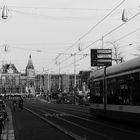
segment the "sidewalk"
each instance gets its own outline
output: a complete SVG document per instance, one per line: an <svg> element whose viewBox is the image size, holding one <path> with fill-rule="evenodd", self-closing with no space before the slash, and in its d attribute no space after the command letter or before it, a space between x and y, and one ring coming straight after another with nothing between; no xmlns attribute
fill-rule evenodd
<svg viewBox="0 0 140 140"><path fill-rule="evenodd" d="M12 113L10 108L8 107L6 107L6 109L8 116L8 120L6 120L4 126L5 126L5 130L4 128L2 135L2 140L15 140L14 131L13 126Z"/></svg>

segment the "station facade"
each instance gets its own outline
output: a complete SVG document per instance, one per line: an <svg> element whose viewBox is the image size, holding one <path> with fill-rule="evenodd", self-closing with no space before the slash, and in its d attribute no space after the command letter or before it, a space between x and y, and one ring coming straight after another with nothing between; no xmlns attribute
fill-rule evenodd
<svg viewBox="0 0 140 140"><path fill-rule="evenodd" d="M0 94L24 94L36 95L37 94L42 94L46 95L50 94L67 93L71 93L69 92L80 90L78 91L83 91L87 90L87 80L89 76L90 71L82 71L78 73L80 74L76 74L76 88L75 85L75 78L74 74L36 74L35 72L35 68L32 61L31 55L30 55L28 60L26 68L24 73L19 72L14 64L10 63L11 64L3 64L0 70Z"/></svg>
<svg viewBox="0 0 140 140"><path fill-rule="evenodd" d="M29 58L26 68L26 69L25 73L22 73L18 71L15 65L11 63L9 64L3 64L0 70L0 92L1 96L3 93L4 95L7 94L13 94L30 93L35 94L35 70L31 59L31 55L30 54Z"/></svg>

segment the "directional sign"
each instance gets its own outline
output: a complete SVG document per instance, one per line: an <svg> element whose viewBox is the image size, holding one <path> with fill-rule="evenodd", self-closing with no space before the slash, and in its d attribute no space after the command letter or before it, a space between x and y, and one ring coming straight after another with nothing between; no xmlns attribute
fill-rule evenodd
<svg viewBox="0 0 140 140"><path fill-rule="evenodd" d="M91 49L91 66L111 66L112 64L112 49Z"/></svg>

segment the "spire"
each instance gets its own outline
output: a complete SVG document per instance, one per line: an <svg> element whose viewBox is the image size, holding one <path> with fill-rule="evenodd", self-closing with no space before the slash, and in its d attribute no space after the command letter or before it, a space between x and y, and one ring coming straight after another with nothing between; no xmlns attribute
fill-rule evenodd
<svg viewBox="0 0 140 140"><path fill-rule="evenodd" d="M9 69L10 68L12 68L12 64L10 59Z"/></svg>
<svg viewBox="0 0 140 140"><path fill-rule="evenodd" d="M34 67L31 59L31 55L30 53L28 63L26 69L34 69Z"/></svg>

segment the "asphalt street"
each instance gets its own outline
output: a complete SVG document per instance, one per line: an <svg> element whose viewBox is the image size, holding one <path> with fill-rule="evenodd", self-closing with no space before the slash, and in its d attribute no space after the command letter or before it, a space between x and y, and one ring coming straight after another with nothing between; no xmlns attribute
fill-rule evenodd
<svg viewBox="0 0 140 140"><path fill-rule="evenodd" d="M58 138L62 140L70 140L72 139L55 128L46 123L29 112L24 109L23 111L19 111L19 109L17 109L16 112L13 112L12 110L13 121L13 125L15 133L15 140L57 140Z"/></svg>

